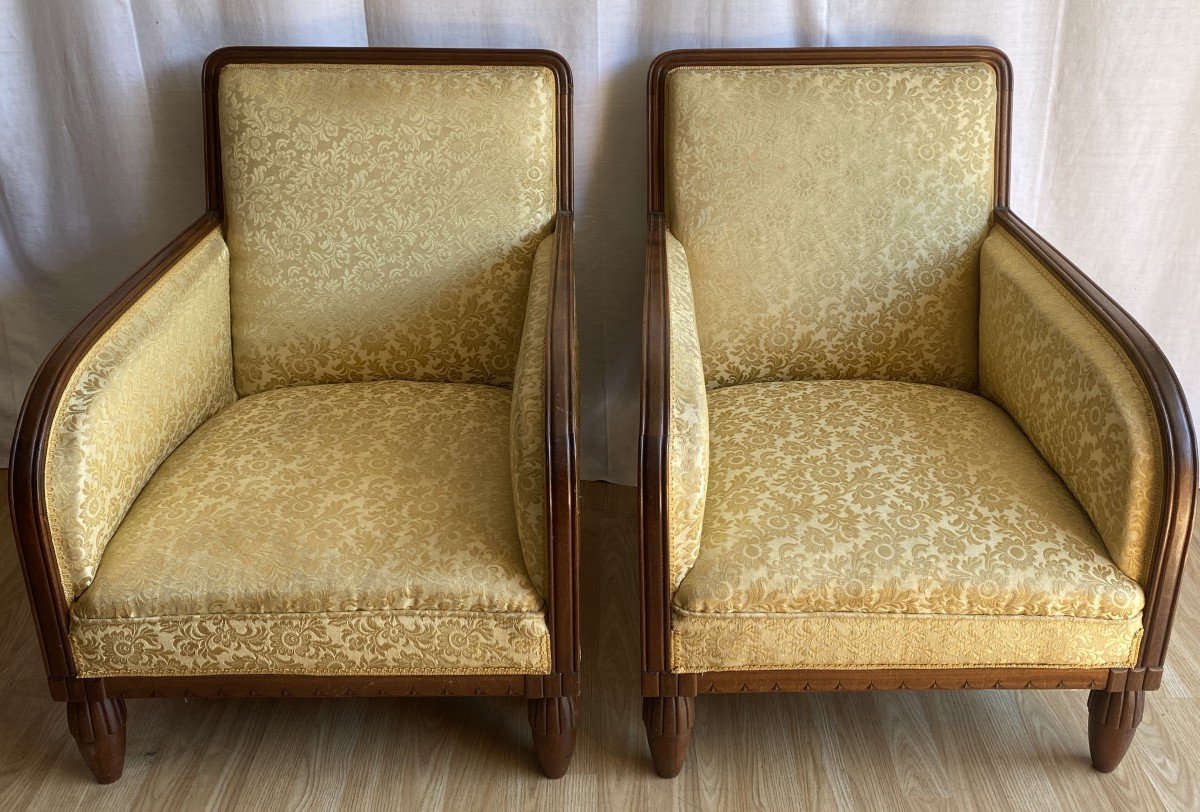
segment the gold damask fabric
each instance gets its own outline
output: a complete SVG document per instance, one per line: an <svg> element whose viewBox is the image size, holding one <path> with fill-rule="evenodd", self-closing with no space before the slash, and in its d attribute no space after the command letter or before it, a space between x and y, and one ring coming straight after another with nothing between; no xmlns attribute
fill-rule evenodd
<svg viewBox="0 0 1200 812"><path fill-rule="evenodd" d="M1001 667L1088 668L1135 666L1142 632L1141 616L1125 620L1029 616L905 614L881 613L695 614L675 609L672 636L672 670L678 672L728 671L733 670Z"/></svg>
<svg viewBox="0 0 1200 812"><path fill-rule="evenodd" d="M984 242L981 265L980 392L1000 405L1014 418L1088 512L1120 570L1143 584L1147 581L1162 502L1163 453L1155 415L1145 384L1127 356L1112 337L999 225Z"/></svg>
<svg viewBox="0 0 1200 812"><path fill-rule="evenodd" d="M276 389L242 399L215 415L184 441L151 478L108 545L93 584L73 606L71 647L81 674L320 673L546 673L551 666L542 599L527 575L517 529L508 467L511 394L503 388L478 385L385 381Z"/></svg>
<svg viewBox="0 0 1200 812"><path fill-rule="evenodd" d="M510 384L516 362L533 253L538 242L551 229L556 203L556 88L553 73L545 67L477 66L244 64L227 66L220 76L219 111L227 231L230 248L234 359L238 392L245 395L285 385L391 379Z"/></svg>
<svg viewBox="0 0 1200 812"><path fill-rule="evenodd" d="M44 474L47 519L65 597L69 602L88 587L110 539L143 486L166 457L203 421L235 398L231 368L228 253L219 231L215 230L181 258L118 319L82 359L67 384L50 428Z"/></svg>
<svg viewBox="0 0 1200 812"><path fill-rule="evenodd" d="M871 377L974 387L977 375L978 256L993 208L996 78L989 65L975 64L837 66L693 67L673 69L666 81L666 182L668 223L688 253L707 383L713 387L757 381Z"/></svg>
<svg viewBox="0 0 1200 812"><path fill-rule="evenodd" d="M677 587L695 561L699 552L704 514L709 462L709 420L703 365L697 333L691 283L686 253L680 242L668 232L666 236L667 261L666 266L669 303L669 341L670 410L668 428L668 466L667 529L669 541L669 566L672 588Z"/></svg>
<svg viewBox="0 0 1200 812"><path fill-rule="evenodd" d="M951 388L891 381L817 381L742 385L709 392L711 461L700 555L673 598L679 621L673 634L677 669L779 667L778 657L795 659L787 667L933 665L1124 663L1136 648L1144 599L1141 587L1116 567L1083 510L1016 425L999 407L980 397ZM978 630L943 625L947 616L969 623L988 617ZM858 663L837 653L839 644L871 657ZM816 628L822 637L802 646L795 643ZM939 635L950 635L960 642L938 648ZM1008 638L1014 635L1030 644L1017 652ZM912 631L928 620L943 631ZM901 630L905 634L875 640L871 635ZM1070 639L1087 642L1080 649L1063 648Z"/></svg>
<svg viewBox="0 0 1200 812"><path fill-rule="evenodd" d="M533 263L524 325L512 391L510 467L517 522L523 555L530 576L542 597L548 595L548 532L546 512L547 482L546 413L548 310L556 258L555 235L551 232L538 246Z"/></svg>

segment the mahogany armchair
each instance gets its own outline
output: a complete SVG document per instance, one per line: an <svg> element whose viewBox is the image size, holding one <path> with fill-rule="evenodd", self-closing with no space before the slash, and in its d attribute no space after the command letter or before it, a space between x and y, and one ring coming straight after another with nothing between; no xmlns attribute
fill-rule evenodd
<svg viewBox="0 0 1200 812"><path fill-rule="evenodd" d="M1087 688L1092 764L1101 772L1114 769L1130 744L1147 692L1159 687L1196 495L1195 439L1180 386L1161 352L1130 316L1008 208L1011 71L1005 55L988 47L679 51L659 56L649 74L649 206L640 474L644 721L656 770L673 777L683 764L695 720L695 696L713 692L962 688Z"/></svg>
<svg viewBox="0 0 1200 812"><path fill-rule="evenodd" d="M208 211L72 329L40 368L22 410L11 461L12 516L53 699L67 702L68 725L97 781L116 781L124 763L126 699L144 697L511 696L528 698L535 750L547 775L562 776L573 752L578 689L576 395L571 206L570 73L560 56L543 51L233 48L212 53L202 72Z"/></svg>

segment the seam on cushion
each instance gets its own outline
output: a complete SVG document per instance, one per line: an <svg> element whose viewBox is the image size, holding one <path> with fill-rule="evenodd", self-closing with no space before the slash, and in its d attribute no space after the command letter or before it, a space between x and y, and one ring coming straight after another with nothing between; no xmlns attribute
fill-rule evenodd
<svg viewBox="0 0 1200 812"><path fill-rule="evenodd" d="M355 617L369 614L384 615L404 615L438 617L491 618L497 617L545 619L544 605L540 610L504 611L468 610L404 609L323 610L309 612L300 611L288 612L202 612L170 615L83 617L71 612L71 621L83 624L111 624L115 622L150 622L162 620L183 620L203 618L278 618L301 617Z"/></svg>
<svg viewBox="0 0 1200 812"><path fill-rule="evenodd" d="M1043 263L1034 256L1002 225L993 227L992 232L998 231L1008 244L1018 252L1043 280L1047 281L1060 297L1096 331L1136 384L1143 415L1154 429L1150 432L1152 444L1159 460L1164 460L1161 431L1142 376L1126 353L1104 325L1100 324L1090 312L1044 267ZM1161 523L1164 497L1163 490L1164 485L1160 468L1159 475L1154 477L1154 494L1153 521L1148 524L1147 531L1150 535L1143 557L1148 553L1152 556L1154 551L1153 535ZM1141 585L1143 577L1147 577L1152 561L1143 559L1136 581ZM1110 558L1115 560L1112 551L1108 550ZM1105 540L1106 551L1108 546Z"/></svg>
<svg viewBox="0 0 1200 812"><path fill-rule="evenodd" d="M863 383L872 384L876 383L881 384L918 387L972 396L1000 408L997 404L975 391L945 384L877 377L860 377L856 378L807 378L747 381L705 388L709 395L716 393L743 387L756 387L789 384L805 385L810 384L858 384Z"/></svg>
<svg viewBox="0 0 1200 812"><path fill-rule="evenodd" d="M528 74L545 73L554 78L556 73L549 67L544 65L499 64L491 65L472 64L468 62L460 64L378 63L363 64L341 63L312 63L294 62L276 63L256 61L250 58L244 61L231 62L222 67L222 71L232 68L252 68L257 71L282 72L327 72L338 73L361 72L414 73L435 75L452 72L467 73L500 74L509 73Z"/></svg>
<svg viewBox="0 0 1200 812"><path fill-rule="evenodd" d="M332 382L300 382L283 386L260 390L244 396L239 396L222 410L227 409L235 404L272 395L281 396L279 393L320 388L378 386L393 384L409 385L419 387L452 387L456 388L497 390L511 394L511 385L477 382L463 382L412 380L396 378L379 378L371 380Z"/></svg>
<svg viewBox="0 0 1200 812"><path fill-rule="evenodd" d="M77 677L84 678L159 677L265 675L334 677L351 676L468 676L475 675L518 676L528 674L540 675L552 673L547 665L544 670L536 671L520 668L434 669L422 669L390 670L386 669L366 670L349 669L336 671L315 669L246 669L214 670L206 669L171 671L164 670L108 671L80 670Z"/></svg>
<svg viewBox="0 0 1200 812"><path fill-rule="evenodd" d="M688 610L672 603L672 611L686 617L709 618L735 617L739 618L754 617L777 619L860 617L865 618L889 618L943 620L960 620L964 619L979 620L1038 621L1054 622L1069 621L1100 623L1124 623L1141 618L1143 612L1127 617L1117 617L1113 618L1069 615L977 614L933 613L806 611L786 612L717 612Z"/></svg>
<svg viewBox="0 0 1200 812"><path fill-rule="evenodd" d="M1026 662L1004 663L878 663L859 664L829 663L806 664L802 666L770 665L765 666L748 664L698 668L694 672L686 666L676 669L676 673L714 673L734 671L764 671L821 670L848 671L882 669L919 669L926 670L941 669L956 670L960 669L971 670L975 669L984 670L1006 668L1039 669L1077 669L1081 670L1107 668L1123 668L1130 667L1130 661L1111 661L1093 664L1061 663L1030 663Z"/></svg>
<svg viewBox="0 0 1200 812"><path fill-rule="evenodd" d="M1021 662L999 663L877 663L853 664L839 663L805 664L802 669L823 670L916 669L981 669L1014 668L1049 669L1060 668L1077 669L1100 668L1119 668L1130 667L1136 660L1145 629L1139 627L1133 636L1126 660L1092 664L1066 663L1037 663ZM697 672L760 671L793 670L798 666L738 664L715 667L708 666L696 668ZM689 667L673 662L672 671L687 672ZM678 632L672 632L672 642L679 638ZM1067 621L1084 619L1061 618Z"/></svg>

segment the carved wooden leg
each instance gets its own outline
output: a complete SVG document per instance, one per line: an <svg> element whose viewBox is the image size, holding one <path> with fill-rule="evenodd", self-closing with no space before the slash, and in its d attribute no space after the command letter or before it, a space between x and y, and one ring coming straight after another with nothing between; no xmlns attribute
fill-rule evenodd
<svg viewBox="0 0 1200 812"><path fill-rule="evenodd" d="M670 779L678 775L686 758L695 721L695 697L647 697L643 699L643 719L646 727L649 746L657 775Z"/></svg>
<svg viewBox="0 0 1200 812"><path fill-rule="evenodd" d="M574 698L568 696L529 700L529 719L533 734L534 748L543 771L548 778L560 778L566 773L571 760L576 740L576 711Z"/></svg>
<svg viewBox="0 0 1200 812"><path fill-rule="evenodd" d="M1111 692L1092 690L1088 699L1089 719L1088 731L1092 764L1095 769L1105 773L1112 772L1122 760L1130 745L1137 727L1143 718L1145 691Z"/></svg>
<svg viewBox="0 0 1200 812"><path fill-rule="evenodd" d="M97 701L67 702L68 726L88 767L99 784L109 784L121 777L125 757L126 739L126 708L123 700L106 698Z"/></svg>

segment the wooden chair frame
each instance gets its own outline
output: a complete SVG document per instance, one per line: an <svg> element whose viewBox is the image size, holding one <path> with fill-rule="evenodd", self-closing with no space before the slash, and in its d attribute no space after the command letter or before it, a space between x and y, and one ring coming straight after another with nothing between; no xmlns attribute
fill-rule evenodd
<svg viewBox="0 0 1200 812"><path fill-rule="evenodd" d="M1159 688L1196 501L1196 440L1182 390L1165 356L1140 325L1083 273L1008 208L1012 70L1004 53L988 47L894 47L886 48L710 49L673 51L660 55L651 65L648 82L648 174L649 228L645 284L639 480L639 528L641 567L643 717L656 770L666 778L677 774L683 765L695 718L695 697L701 693L796 691L990 688L1089 688L1089 735L1093 766L1110 772L1122 758L1141 718L1145 692ZM994 218L1052 273L1075 300L1102 325L1133 362L1150 393L1164 450L1163 508L1155 536L1153 560L1145 591L1144 630L1138 664L1131 668L971 668L730 671L681 674L670 669L672 587L669 578L666 508L670 358L665 233L665 81L670 70L688 66L798 65L983 62L994 68L998 82Z"/></svg>
<svg viewBox="0 0 1200 812"><path fill-rule="evenodd" d="M38 369L20 414L11 455L9 488L12 520L52 698L67 703L69 727L97 780L105 784L121 776L125 738L125 699L155 697L511 696L527 698L535 749L546 775L559 778L566 770L573 750L579 680L578 560L577 379L572 243L573 223L572 191L571 76L567 62L556 53L538 50L232 47L213 52L203 66L203 97L207 211L116 289L62 339ZM546 427L548 592L547 619L551 640L552 670L550 674L457 676L321 676L273 675L77 677L69 641L70 608L64 595L47 521L44 471L50 426L71 374L94 343L181 257L224 222L217 91L222 68L233 63L327 63L474 65L536 65L552 70L557 84L557 163L556 262L549 301Z"/></svg>

